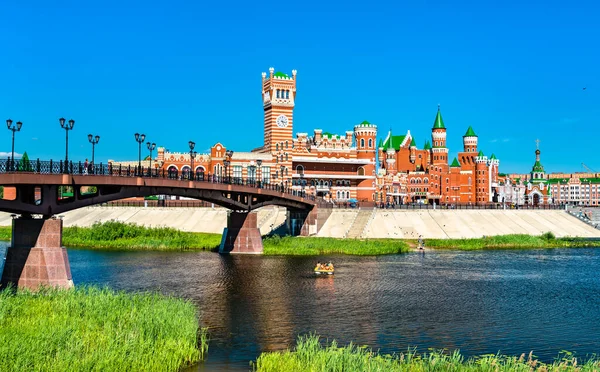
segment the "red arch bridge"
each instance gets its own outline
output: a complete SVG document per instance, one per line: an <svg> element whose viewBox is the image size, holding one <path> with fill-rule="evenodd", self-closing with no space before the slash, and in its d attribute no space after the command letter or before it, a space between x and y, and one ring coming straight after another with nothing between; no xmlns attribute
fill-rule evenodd
<svg viewBox="0 0 600 372"><path fill-rule="evenodd" d="M142 197L154 195L171 195L200 199L229 209L228 220L219 249L220 253L262 253L262 239L257 224L257 209L271 204L288 208L287 225L290 235L308 235L316 233L317 223L317 209L314 197L307 195L302 191L285 188L278 184L265 184L252 180L210 176L202 174L184 174L140 167L125 167L99 164L92 167L84 167L79 163L68 163L36 160L17 167L9 161L0 161L0 185L15 188L16 196L13 200L0 199L0 211L14 213L11 244L8 249L1 281L2 286L12 283L18 287L36 288L42 285L69 287L73 285L66 249L62 245L62 219L55 217L59 214L79 208L130 197ZM62 192L66 185L74 191L66 197Z"/></svg>

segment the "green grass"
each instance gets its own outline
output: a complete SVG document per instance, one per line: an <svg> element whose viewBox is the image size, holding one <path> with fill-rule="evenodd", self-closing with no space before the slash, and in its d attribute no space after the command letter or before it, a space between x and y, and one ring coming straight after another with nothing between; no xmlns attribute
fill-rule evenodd
<svg viewBox="0 0 600 372"><path fill-rule="evenodd" d="M450 353L442 351L432 351L419 355L415 350L393 355L382 355L368 348L351 344L340 348L335 341L323 346L320 342L318 336L311 335L299 337L296 349L282 352L272 352L262 353L252 365L254 371L259 372L284 371L379 371L383 372L406 371L492 371L496 372L531 371L597 371L600 367L600 362L595 359L591 359L582 364L571 353L563 352L561 357L550 364L542 363L531 354L518 357L491 354L470 358L466 358L457 351Z"/></svg>
<svg viewBox="0 0 600 372"><path fill-rule="evenodd" d="M425 239L426 248L441 249L476 250L495 249L519 249L542 248L564 248L587 247L596 247L600 246L600 241L594 240L588 240L580 238L555 238L554 234L549 232L539 236L535 236L520 234L493 236L483 238L469 239Z"/></svg>
<svg viewBox="0 0 600 372"><path fill-rule="evenodd" d="M190 302L153 293L143 293L131 294L93 287L80 287L70 290L63 290L46 288L36 293L7 289L0 292L0 371L90 371L94 370L129 371L176 371L199 361L207 350L206 330L199 328L196 308Z"/></svg>
<svg viewBox="0 0 600 372"><path fill-rule="evenodd" d="M163 227L150 228L134 224L115 221L108 221L103 223L95 223L90 227L68 227L63 229L63 245L69 247L111 250L143 250L166 251L212 250L217 249L221 241L221 234L215 234L185 232L171 228Z"/></svg>
<svg viewBox="0 0 600 372"><path fill-rule="evenodd" d="M287 236L282 238L275 236L263 239L263 247L265 255L312 255L335 254L362 255L373 255L394 254L407 252L409 248L408 244L402 240L394 239L369 239L365 240L310 237L291 237Z"/></svg>

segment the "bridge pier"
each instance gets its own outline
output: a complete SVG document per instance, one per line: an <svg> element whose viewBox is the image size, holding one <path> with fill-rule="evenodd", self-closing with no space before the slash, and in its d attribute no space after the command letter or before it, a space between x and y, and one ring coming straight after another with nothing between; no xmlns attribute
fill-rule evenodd
<svg viewBox="0 0 600 372"><path fill-rule="evenodd" d="M309 211L300 211L288 210L288 214L287 219L288 230L292 236L308 236L317 234L318 231L317 226L317 216L318 210L316 205Z"/></svg>
<svg viewBox="0 0 600 372"><path fill-rule="evenodd" d="M257 224L258 216L257 212L244 212L230 211L228 214L227 226L224 230L220 247L218 253L232 253L259 254L263 254L263 247L261 234Z"/></svg>
<svg viewBox="0 0 600 372"><path fill-rule="evenodd" d="M1 281L2 288L12 283L15 287L35 290L42 286L51 286L63 288L72 288L73 284L66 248L62 247L62 233L63 221L59 219L34 219L30 217L13 218L12 227L12 238L11 245L8 249Z"/></svg>

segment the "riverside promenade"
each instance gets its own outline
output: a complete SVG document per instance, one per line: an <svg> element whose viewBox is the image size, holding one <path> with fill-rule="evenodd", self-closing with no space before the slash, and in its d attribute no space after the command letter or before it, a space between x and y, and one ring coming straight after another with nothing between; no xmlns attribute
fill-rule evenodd
<svg viewBox="0 0 600 372"><path fill-rule="evenodd" d="M515 234L539 235L549 231L560 237L570 237L600 238L600 230L562 210L487 210L483 209L453 210L430 209L414 210L370 209L341 209L325 210L321 209L319 213L319 232L316 236L342 238L382 238L415 239L420 235L432 239L461 238L478 238L484 236ZM227 224L227 208L188 208L182 207L172 208L150 207L87 207L63 213L64 226L90 226L95 222L114 220L148 226L163 226L172 227L184 231L222 234ZM287 214L287 210L282 207L271 206L258 209L257 226L263 236L273 231L284 232ZM7 226L11 224L11 216L7 213L0 213L0 226Z"/></svg>

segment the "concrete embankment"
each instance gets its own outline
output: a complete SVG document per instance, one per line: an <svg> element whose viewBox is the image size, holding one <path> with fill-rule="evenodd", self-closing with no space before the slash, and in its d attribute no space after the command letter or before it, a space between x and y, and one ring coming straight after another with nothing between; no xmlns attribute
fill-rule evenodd
<svg viewBox="0 0 600 372"><path fill-rule="evenodd" d="M327 237L385 238L416 239L420 234L425 238L437 239L454 238L478 238L484 236L515 234L539 235L549 231L558 237L573 236L592 238L600 238L600 231L561 210L373 210L335 209L319 215L324 217L317 223L321 226L318 236ZM96 222L114 220L148 226L165 226L191 232L222 233L227 221L227 210L222 208L160 208L114 207L89 207L72 211L64 214L64 226L89 226ZM258 210L258 226L264 236L285 223L287 213L285 208L275 207L266 207ZM0 225L11 225L10 214L0 213Z"/></svg>

